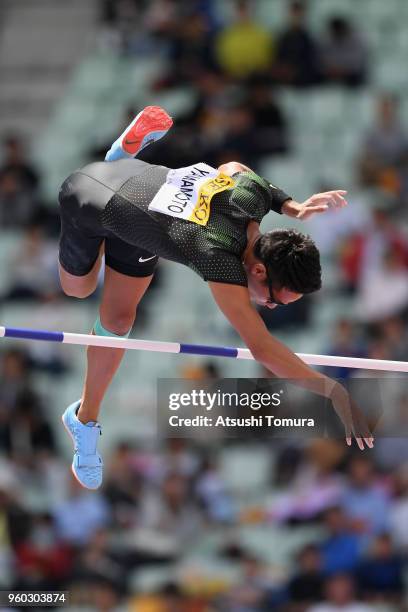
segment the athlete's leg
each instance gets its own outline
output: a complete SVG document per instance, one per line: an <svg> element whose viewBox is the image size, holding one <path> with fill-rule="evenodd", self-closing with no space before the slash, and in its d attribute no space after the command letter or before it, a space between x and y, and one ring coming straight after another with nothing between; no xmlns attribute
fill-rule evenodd
<svg viewBox="0 0 408 612"><path fill-rule="evenodd" d="M104 251L104 243L101 244L98 258L89 273L82 276L73 275L64 269L63 265L59 262L59 271L60 281L62 289L67 296L79 298L85 298L91 295L95 290L97 286L100 268Z"/></svg>
<svg viewBox="0 0 408 612"><path fill-rule="evenodd" d="M123 336L128 332L134 323L137 307L153 277L134 277L126 276L106 266L103 293L100 308L100 320L103 327L113 334ZM87 369L81 406L78 412L78 418L83 423L97 420L101 403L108 387L123 358L124 350L95 347L88 347L87 354Z"/></svg>
<svg viewBox="0 0 408 612"><path fill-rule="evenodd" d="M112 197L113 191L105 186L102 181L92 178L92 173L98 164L87 165L84 171L76 171L65 180L61 187L59 194L61 229L59 248L59 272L62 290L69 296L80 298L85 298L92 294L96 288L104 249L105 234L100 221L101 212Z"/></svg>
<svg viewBox="0 0 408 612"><path fill-rule="evenodd" d="M102 163L89 165L64 181L60 194L61 214L61 232L59 257L62 287L69 294L84 298L96 288L104 242L105 260L105 280L99 319L95 326L97 335L126 335L133 323L137 305L150 283L157 257L143 249L138 249L105 230L100 217L115 191L114 182L124 177L105 176L104 170L108 170L108 176L113 169L113 164ZM62 416L63 422L74 443L72 470L79 482L86 488L95 489L101 485L103 474L103 461L97 449L97 444L101 430L97 417L102 399L123 357L123 350L92 347L88 352L88 364L82 400L76 401L66 408ZM132 177L138 167L138 162L128 160L132 165Z"/></svg>

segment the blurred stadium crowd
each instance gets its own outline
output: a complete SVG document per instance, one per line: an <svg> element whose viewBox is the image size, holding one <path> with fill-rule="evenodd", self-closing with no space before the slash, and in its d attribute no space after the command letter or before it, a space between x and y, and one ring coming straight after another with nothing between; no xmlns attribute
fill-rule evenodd
<svg viewBox="0 0 408 612"><path fill-rule="evenodd" d="M173 439L146 443L124 440L106 454L106 480L100 493L86 492L69 475L47 402L35 383L40 375L58 387L72 365L55 353L7 345L0 354L0 588L70 590L74 604L103 611L129 609L139 612L259 612L265 611L356 612L406 609L408 530L408 452L404 438L379 440L375 452L358 456L345 450L343 443L331 440L297 443L286 441L216 444ZM234 159L260 170L264 158L296 154L281 87L294 89L301 106L303 91L324 91L333 86L365 92L375 68L358 22L334 11L318 35L308 27L308 2L287 2L286 25L279 31L271 31L254 16L252 2L237 1L228 20L219 13L215 1L138 0L105 0L100 3L100 44L132 62L160 51L166 58L166 68L152 84L152 96L187 84L195 91L195 105L179 115L169 137L142 152L145 160L175 168L201 159L215 165ZM408 214L408 129L399 113L400 100L394 91L378 89L375 118L361 141L349 185L350 206L343 219L331 214L308 227L331 266L325 300L338 299L345 305L340 318L331 323L332 338L322 335L320 353L408 361ZM63 309L68 300L61 295L57 272L58 210L44 200L41 174L20 133L3 134L0 168L0 238L11 230L15 237L0 287L0 309L16 305ZM321 303L307 300L290 310L264 314L271 329L307 330ZM102 159L111 142L90 147L89 159ZM395 410L403 418L408 409L408 394L400 392ZM214 365L205 364L193 373L214 376ZM129 107L122 122L126 124L139 109ZM333 376L350 377L351 371L330 369ZM283 187L278 176L267 177ZM353 189L364 197L354 201ZM321 176L316 168L316 191Z"/></svg>

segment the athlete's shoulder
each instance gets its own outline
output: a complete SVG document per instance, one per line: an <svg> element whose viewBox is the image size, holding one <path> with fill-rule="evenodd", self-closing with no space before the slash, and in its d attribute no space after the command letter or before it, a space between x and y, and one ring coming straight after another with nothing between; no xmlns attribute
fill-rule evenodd
<svg viewBox="0 0 408 612"><path fill-rule="evenodd" d="M252 170L248 170L239 173L233 176L237 179L237 185L240 186L245 187L251 191L255 191L259 196L261 193L265 196L270 196L273 186L269 181L258 174Z"/></svg>

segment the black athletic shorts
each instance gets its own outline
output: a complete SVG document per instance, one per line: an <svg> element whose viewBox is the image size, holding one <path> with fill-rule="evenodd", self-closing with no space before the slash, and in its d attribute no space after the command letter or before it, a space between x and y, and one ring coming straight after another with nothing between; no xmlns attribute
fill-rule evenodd
<svg viewBox="0 0 408 612"><path fill-rule="evenodd" d="M110 173L110 165L102 162L93 163L74 173L64 181L59 194L61 221L61 229L59 253L59 260L65 271L76 276L83 276L90 272L97 260L102 242L105 241L105 264L119 273L133 277L146 277L152 275L159 259L155 254L121 240L103 226L101 222L101 216L107 204L126 180L144 169L146 164L138 160L132 160L133 164L129 164L129 178L121 174L120 184L116 184L118 180L114 173Z"/></svg>

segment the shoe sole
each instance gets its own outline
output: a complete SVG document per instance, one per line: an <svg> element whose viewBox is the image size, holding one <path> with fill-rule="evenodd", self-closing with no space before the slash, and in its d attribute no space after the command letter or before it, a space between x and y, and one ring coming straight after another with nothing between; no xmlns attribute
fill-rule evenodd
<svg viewBox="0 0 408 612"><path fill-rule="evenodd" d="M90 490L95 490L101 486L96 487L89 487L83 484L76 475L72 463L71 465L71 471L73 475L79 484L84 488ZM74 450L75 448L75 441L73 436L70 430L66 424L64 420L64 413L61 417L61 420L74 445Z"/></svg>
<svg viewBox="0 0 408 612"><path fill-rule="evenodd" d="M121 146L126 153L133 156L140 150L149 143L146 138L150 135L153 135L156 141L167 132L173 124L172 118L167 114L165 110L157 106L148 106L137 116L127 130L120 138Z"/></svg>

